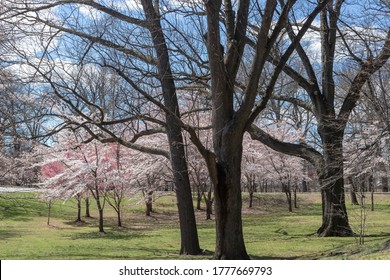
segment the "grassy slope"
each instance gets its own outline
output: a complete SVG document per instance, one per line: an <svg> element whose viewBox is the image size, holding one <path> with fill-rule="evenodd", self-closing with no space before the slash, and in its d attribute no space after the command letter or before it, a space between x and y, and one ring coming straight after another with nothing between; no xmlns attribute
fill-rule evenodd
<svg viewBox="0 0 390 280"><path fill-rule="evenodd" d="M1 194L0 199L0 259L176 259L181 258L186 259L195 257L181 257L177 254L180 245L177 214L175 210L175 198L171 196L159 198L154 206L156 213L151 217L144 217L143 206L130 202L126 202L124 212L124 228L118 229L115 225L115 215L107 204L106 209L106 234L98 234L97 228L96 210L92 209L93 218L86 218L84 224L74 224L76 209L75 201L55 202L52 212L51 225L47 226L47 211L45 203L38 201L33 194ZM360 247L357 238L317 238L315 233L321 222L319 194L299 194L299 208L292 213L287 212L283 195L271 194L260 194L253 210L248 210L246 200L243 208L244 232L248 253L255 259L390 259L390 195L378 195L375 212L368 211L365 245ZM205 255L194 258L211 258L215 243L214 221L205 221L205 212L198 210L197 215L199 235L201 246L205 251ZM356 206L349 206L350 220L356 232L358 232L360 207Z"/></svg>

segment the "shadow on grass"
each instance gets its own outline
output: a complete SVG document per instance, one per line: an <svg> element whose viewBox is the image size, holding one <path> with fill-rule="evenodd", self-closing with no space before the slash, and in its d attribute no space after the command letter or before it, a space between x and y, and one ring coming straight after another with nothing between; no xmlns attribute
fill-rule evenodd
<svg viewBox="0 0 390 280"><path fill-rule="evenodd" d="M365 235L366 238L370 238L381 237L389 237L390 235L390 233L388 232L380 232L382 233L372 234Z"/></svg>
<svg viewBox="0 0 390 280"><path fill-rule="evenodd" d="M291 257L285 257L269 256L265 256L251 255L251 260L296 260L301 258L299 257L295 257L297 256Z"/></svg>
<svg viewBox="0 0 390 280"><path fill-rule="evenodd" d="M105 233L97 232L99 231L94 232L82 233L73 234L69 237L74 240L79 239L92 239L97 240L95 239L110 240L131 240L135 238L141 238L145 236L144 234L141 234L137 232L128 231L124 231L120 230L122 231L106 231Z"/></svg>
<svg viewBox="0 0 390 280"><path fill-rule="evenodd" d="M0 230L0 239L2 240L14 238L19 237L21 236L21 232L19 231Z"/></svg>

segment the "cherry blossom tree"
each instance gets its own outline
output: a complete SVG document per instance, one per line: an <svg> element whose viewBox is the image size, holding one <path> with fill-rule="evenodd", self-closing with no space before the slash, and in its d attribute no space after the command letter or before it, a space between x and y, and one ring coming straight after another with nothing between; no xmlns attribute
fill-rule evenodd
<svg viewBox="0 0 390 280"><path fill-rule="evenodd" d="M120 212L120 208L124 192L124 187L123 183L127 178L123 176L128 173L119 171L120 169L118 150L116 145L103 144L95 140L85 143L82 135L78 135L73 132L63 131L65 132L58 136L62 138L57 146L48 148L50 152L43 161L41 171L43 179L45 194L46 197L68 199L72 197L76 197L80 206L81 195L87 192L92 195L96 202L99 214L99 232L104 232L104 226L103 213L105 204L108 200L118 214L118 226L121 226ZM114 193L110 201L108 197L110 192ZM78 216L80 218L80 211Z"/></svg>
<svg viewBox="0 0 390 280"><path fill-rule="evenodd" d="M168 159L164 157L151 155L150 154L132 150L131 152L133 160L128 167L128 172L132 174L129 182L134 192L142 193L144 203L146 208L145 212L146 216L150 216L153 210L153 195L158 191L164 190L169 182L173 182L173 174ZM152 137L142 139L143 144L151 145L168 146L168 142L165 135L154 134Z"/></svg>
<svg viewBox="0 0 390 280"><path fill-rule="evenodd" d="M287 199L289 212L292 212L293 204L297 208L297 190L302 181L311 181L304 171L304 160L299 158L280 153L273 150L267 146L249 138L249 134L247 134L245 140L243 162L243 173L245 181L249 184L251 198L251 191L255 190L260 178L281 185L281 189L285 194ZM297 131L285 122L281 122L267 126L267 132L275 138L283 142L298 142L303 140L302 132Z"/></svg>
<svg viewBox="0 0 390 280"><path fill-rule="evenodd" d="M268 156L268 152L263 144L256 141L252 141L246 133L244 137L243 148L242 171L242 180L249 193L249 208L252 208L253 204L254 192L258 191L258 187L260 183L272 178L267 177L269 174L266 168L266 157Z"/></svg>

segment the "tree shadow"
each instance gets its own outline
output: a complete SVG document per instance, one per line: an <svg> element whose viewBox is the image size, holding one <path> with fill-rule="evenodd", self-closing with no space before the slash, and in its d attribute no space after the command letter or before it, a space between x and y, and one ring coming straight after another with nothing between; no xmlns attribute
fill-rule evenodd
<svg viewBox="0 0 390 280"><path fill-rule="evenodd" d="M0 229L0 239L3 240L7 239L16 238L21 236L21 232L19 231L12 231L8 230Z"/></svg>
<svg viewBox="0 0 390 280"><path fill-rule="evenodd" d="M250 255L252 261L253 260L298 260L302 257L298 256L286 257L270 256L264 256L254 255Z"/></svg>
<svg viewBox="0 0 390 280"><path fill-rule="evenodd" d="M381 233L373 234L369 234L364 236L365 238L369 238L382 237L390 237L390 233L388 232L379 232Z"/></svg>
<svg viewBox="0 0 390 280"><path fill-rule="evenodd" d="M73 234L69 237L73 240L80 239L92 239L97 240L95 239L110 240L130 240L136 238L141 238L145 236L146 235L136 232L134 232L121 230L119 231L108 231L104 233L98 232L78 233Z"/></svg>

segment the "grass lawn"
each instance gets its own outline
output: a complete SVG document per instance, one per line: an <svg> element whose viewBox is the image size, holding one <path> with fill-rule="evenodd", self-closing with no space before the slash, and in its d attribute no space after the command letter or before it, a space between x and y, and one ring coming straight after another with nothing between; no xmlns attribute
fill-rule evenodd
<svg viewBox="0 0 390 280"><path fill-rule="evenodd" d="M124 202L123 228L116 227L115 213L107 204L105 210L105 234L98 233L97 222L97 212L95 208L90 209L94 218L84 218L85 223L75 223L76 213L76 202L71 200L65 203L58 201L54 203L49 227L47 223L47 206L32 193L19 193L17 194L0 194L0 259L77 259L208 259L212 258L215 242L215 234L214 221L205 221L205 211L196 211L200 243L205 255L199 256L179 256L180 239L178 217L175 207L175 196L169 195L157 199L154 205L155 212L149 217L144 216L144 206L136 203L132 200ZM319 238L314 234L321 223L320 193L299 194L299 208L288 214L284 194L258 194L253 209L248 209L248 201L244 194L243 216L245 240L248 252L253 259L390 259L390 195L376 194L375 212L367 211L365 245L359 245L359 238ZM349 218L355 232L359 233L360 215L360 206L351 206L348 201Z"/></svg>

